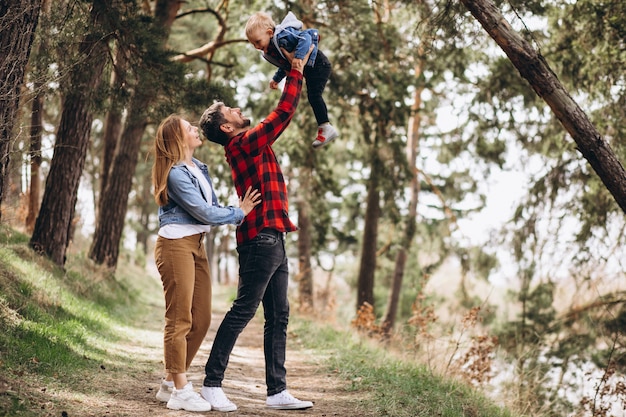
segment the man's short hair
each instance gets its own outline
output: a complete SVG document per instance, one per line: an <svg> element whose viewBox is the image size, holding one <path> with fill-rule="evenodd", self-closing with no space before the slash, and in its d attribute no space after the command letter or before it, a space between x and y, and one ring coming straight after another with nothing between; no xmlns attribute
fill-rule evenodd
<svg viewBox="0 0 626 417"><path fill-rule="evenodd" d="M223 113L224 103L217 101L205 110L200 119L199 125L205 137L210 141L225 146L228 142L228 137L224 131L222 131L221 126L227 122Z"/></svg>

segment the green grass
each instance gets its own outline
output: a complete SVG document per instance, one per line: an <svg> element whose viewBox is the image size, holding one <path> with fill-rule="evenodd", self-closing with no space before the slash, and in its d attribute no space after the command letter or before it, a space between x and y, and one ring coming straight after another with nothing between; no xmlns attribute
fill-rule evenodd
<svg viewBox="0 0 626 417"><path fill-rule="evenodd" d="M325 353L327 371L339 374L346 382L346 389L367 393L361 403L363 410L374 411L373 415L400 417L436 417L514 417L509 411L493 404L493 402L463 383L444 379L434 375L421 365L400 360L383 348L350 332L337 330L325 325L307 320L300 317L292 320L291 329L306 348Z"/></svg>
<svg viewBox="0 0 626 417"><path fill-rule="evenodd" d="M128 357L113 353L111 347L127 335L121 329L145 310L145 305L136 302L141 296L138 290L124 282L133 282L122 271L115 275L103 268L97 267L79 256L74 256L64 270L29 249L27 236L0 226L0 416L42 416L41 407L51 400L41 392L41 385L58 384L67 386L69 390L80 392L87 389L83 382L94 380L102 370L127 368ZM135 371L142 372L141 363L131 364ZM136 277L136 271L129 273Z"/></svg>
<svg viewBox="0 0 626 417"><path fill-rule="evenodd" d="M141 337L142 326L160 326L152 317L161 316L162 291L158 283L143 269L121 264L115 274L96 266L80 255L71 255L64 270L29 250L26 236L0 226L0 416L32 417L50 415L42 411L68 406L52 399L40 388L52 386L80 396L89 394L89 389L106 377L116 381L134 378L138 381L150 380L159 364L132 359L115 344ZM340 331L295 315L290 322L290 333L294 333L293 342L302 344L323 360L324 372L335 374L345 382L343 389L360 394L355 415L453 417L514 417L511 413L497 406L464 384L435 376L424 367L417 364L402 361L383 348L349 331Z"/></svg>

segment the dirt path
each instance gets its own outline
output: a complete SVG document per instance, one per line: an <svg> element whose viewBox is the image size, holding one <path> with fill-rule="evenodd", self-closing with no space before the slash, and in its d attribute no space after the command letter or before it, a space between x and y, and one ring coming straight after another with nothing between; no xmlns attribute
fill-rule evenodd
<svg viewBox="0 0 626 417"><path fill-rule="evenodd" d="M131 346L118 346L121 352L126 352L130 359L154 364L154 372L147 375L131 375L124 383L110 389L107 395L100 397L97 406L92 402L88 416L120 416L151 417L170 416L183 417L203 415L246 416L284 416L288 415L325 416L367 416L358 410L362 393L348 391L349 382L342 379L322 365L323 359L298 347L297 337L291 334L288 339L287 366L288 388L295 397L314 402L314 408L300 411L286 411L265 409L264 363L262 346L263 330L262 318L258 313L239 338L232 354L223 387L230 399L238 406L238 411L227 413L216 412L198 413L168 410L163 403L158 402L155 396L162 373L162 336L161 327L154 324L153 318L146 318L146 323L138 329ZM227 307L217 305L214 309L214 313L209 334L194 361L188 375L196 390L200 389L204 375L204 365L208 357L213 339ZM159 307L155 307L155 313L159 314Z"/></svg>

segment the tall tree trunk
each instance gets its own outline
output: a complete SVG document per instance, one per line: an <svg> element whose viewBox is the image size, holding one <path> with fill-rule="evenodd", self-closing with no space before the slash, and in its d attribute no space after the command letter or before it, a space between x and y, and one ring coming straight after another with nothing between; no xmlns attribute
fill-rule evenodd
<svg viewBox="0 0 626 417"><path fill-rule="evenodd" d="M15 0L13 1L0 3L0 59L0 206L5 196L6 180L10 159L10 151L13 140L13 130L18 112L21 87L23 83L25 70L28 62L36 28L38 24L41 5L41 0Z"/></svg>
<svg viewBox="0 0 626 417"><path fill-rule="evenodd" d="M231 234L224 234L221 238L220 244L217 253L217 259L216 266L218 273L217 282L223 285L229 285L231 278L229 272L228 264L228 260L231 256L230 252L230 248Z"/></svg>
<svg viewBox="0 0 626 417"><path fill-rule="evenodd" d="M365 214L361 256L357 285L357 311L365 302L374 305L374 280L377 261L376 256L378 223L380 215L380 202L379 175L381 175L382 162L378 154L378 150L375 144L372 144L371 155L371 172L367 187L368 191L367 200L367 205Z"/></svg>
<svg viewBox="0 0 626 417"><path fill-rule="evenodd" d="M310 206L307 198L301 195L296 202L298 213L298 225L299 229L298 238L298 245L299 267L298 280L299 308L301 312L312 312L314 308L314 300L313 279L311 263L311 253L312 231L310 213ZM313 159L310 153L298 177L300 190L304 192L311 189L311 180Z"/></svg>
<svg viewBox="0 0 626 417"><path fill-rule="evenodd" d="M541 55L515 31L511 27L491 0L460 0L506 54L520 73L530 84L536 93L548 104L564 127L578 145L578 149L593 168L614 198L621 209L626 213L626 172L609 145L601 136L584 112L570 96Z"/></svg>
<svg viewBox="0 0 626 417"><path fill-rule="evenodd" d="M154 201L151 186L151 177L148 175L143 175L143 184L140 185L138 194L139 224L137 232L137 244L141 245L144 254L147 254L149 238L156 232L151 226L150 221L151 217L154 213ZM210 253L207 245L207 255L214 256L214 248ZM212 232L210 239L210 242L215 242L215 237ZM212 276L214 276L216 272L212 271Z"/></svg>
<svg viewBox="0 0 626 417"><path fill-rule="evenodd" d="M125 82L125 74L127 70L128 58L126 55L128 51L125 47L119 47L118 46L111 76L110 86L113 93L111 106L105 118L103 138L103 152L100 177L100 190L96 214L97 219L102 209L101 204L103 195L107 185L111 167L117 145L120 138L123 126L122 121L122 107L115 98L118 91L122 89Z"/></svg>
<svg viewBox="0 0 626 417"><path fill-rule="evenodd" d="M215 268L213 267L214 265L213 259L216 257L216 251L217 247L216 243L217 233L217 228L213 227L209 233L205 234L205 240L204 238L205 248L205 252L209 263L211 280L213 280Z"/></svg>
<svg viewBox="0 0 626 417"><path fill-rule="evenodd" d="M44 103L43 83L38 80L34 82L35 95L32 102L31 113L30 146L29 145L30 168L30 183L28 195L28 211L25 223L26 230L33 231L36 218L39 212L39 201L41 189L39 176L42 159L41 147L42 139L43 107Z"/></svg>
<svg viewBox="0 0 626 417"><path fill-rule="evenodd" d="M48 64L39 62L35 65L34 96L31 108L31 120L29 152L30 166L30 181L28 193L28 211L25 223L25 227L27 231L32 233L36 219L38 215L41 190L40 170L42 161L42 153L41 149L43 124L44 102L45 95L43 87L44 87L43 74L48 68ZM39 56L47 50L48 46L48 41L47 33L40 37L38 48L37 46ZM51 0L43 0L41 6L41 12L45 19L50 13Z"/></svg>
<svg viewBox="0 0 626 417"><path fill-rule="evenodd" d="M419 192L418 168L415 166L419 147L419 138L421 119L419 112L421 105L421 94L424 88L420 85L415 90L413 103L411 109L411 117L409 121L407 147L407 157L409 165L412 169L413 173L410 184L410 196L409 209L405 221L406 224L404 234L401 240L395 263L392 285L389 296L386 313L382 323L382 331L385 336L389 336L395 324L407 258L407 255L412 245L416 230L417 207ZM423 72L424 60L420 58L415 68L415 79L418 80Z"/></svg>
<svg viewBox="0 0 626 417"><path fill-rule="evenodd" d="M128 206L128 196L131 190L142 138L147 122L147 110L154 101L157 95L151 81L143 77L140 68L134 96L131 101L126 124L114 156L107 184L101 197L100 207L106 207L106 211L102 209L97 219L95 232L89 254L89 258L100 264L105 264L112 269L116 267L119 255L119 249L125 222L125 218ZM155 23L160 29L162 35L161 40L164 47L181 3L177 0L158 0L155 9Z"/></svg>
<svg viewBox="0 0 626 417"><path fill-rule="evenodd" d="M49 256L57 265L65 264L65 254L70 242L79 185L85 162L93 117L91 110L107 59L108 45L102 35L106 17L111 8L111 0L94 0L91 11L90 31L80 43L79 50L80 61L73 67L70 77L70 86L63 102L63 110L57 134L52 161L47 179L41 207L29 245L38 252Z"/></svg>
<svg viewBox="0 0 626 417"><path fill-rule="evenodd" d="M113 165L112 174L107 182L107 186L101 198L100 206L107 209L102 209L98 218L89 257L97 263L104 264L112 269L116 267L119 255L119 251L128 203L128 197L131 190L139 151L141 138L145 128L146 118L142 117L138 120L138 114L130 115L135 120L130 120L125 128L118 146ZM139 103L133 103L131 109L131 113L143 112L143 110L132 110L137 107Z"/></svg>

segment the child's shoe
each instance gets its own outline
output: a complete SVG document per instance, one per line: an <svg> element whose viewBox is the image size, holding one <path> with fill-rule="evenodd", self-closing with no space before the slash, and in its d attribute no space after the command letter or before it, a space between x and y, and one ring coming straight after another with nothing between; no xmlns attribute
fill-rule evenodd
<svg viewBox="0 0 626 417"><path fill-rule="evenodd" d="M327 144L333 140L338 137L339 133L330 123L324 123L318 127L318 134L312 145L315 149L316 148L323 146Z"/></svg>

